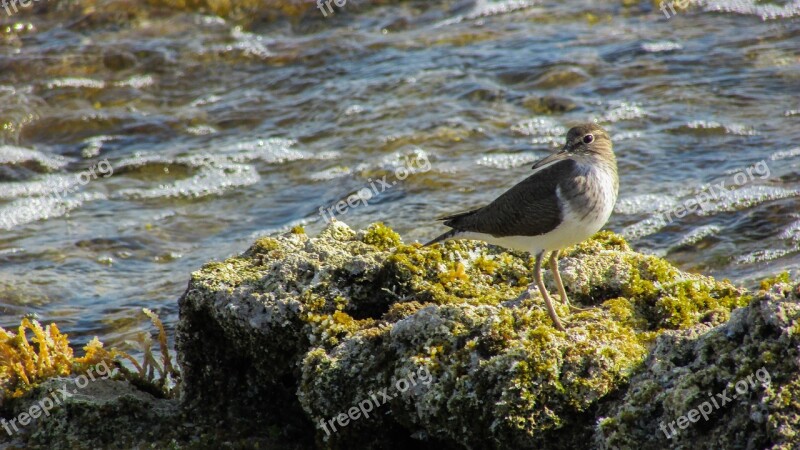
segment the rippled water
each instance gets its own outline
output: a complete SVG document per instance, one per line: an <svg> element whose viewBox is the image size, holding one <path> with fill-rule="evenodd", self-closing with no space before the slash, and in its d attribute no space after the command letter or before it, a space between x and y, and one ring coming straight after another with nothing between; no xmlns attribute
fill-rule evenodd
<svg viewBox="0 0 800 450"><path fill-rule="evenodd" d="M429 238L440 230L433 217L483 204L529 174L531 162L559 146L570 123L595 119L611 131L620 165L621 197L609 227L628 236L637 249L663 255L683 268L729 278L743 284L783 269L796 270L800 264L800 212L797 207L800 175L800 2L704 1L666 17L657 4L645 1L569 2L502 1L412 2L376 7L350 0L338 14L325 19L314 7L285 21L276 8L223 11L211 7L185 10L154 2L48 1L9 17L0 9L0 324L12 327L24 313L35 312L44 321L56 321L81 344L95 334L114 345L149 327L138 308L157 309L171 328L177 320L176 302L193 271L205 262L241 252L256 236L283 232L300 223L312 234L324 227L321 206L355 228L383 220L411 240ZM365 201L345 206L341 215L334 207L356 193ZM692 214L682 215L690 200L702 201Z"/></svg>

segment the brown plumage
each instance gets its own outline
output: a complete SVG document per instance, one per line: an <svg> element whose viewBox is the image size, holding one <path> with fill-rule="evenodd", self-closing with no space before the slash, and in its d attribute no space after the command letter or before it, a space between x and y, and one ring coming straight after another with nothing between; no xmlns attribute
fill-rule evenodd
<svg viewBox="0 0 800 450"><path fill-rule="evenodd" d="M484 207L443 217L444 224L458 231L469 231L489 234L496 237L511 236L536 236L552 231L562 222L562 213L556 193L559 181L571 177L576 171L576 162L565 158L535 173L513 187L489 204Z"/></svg>

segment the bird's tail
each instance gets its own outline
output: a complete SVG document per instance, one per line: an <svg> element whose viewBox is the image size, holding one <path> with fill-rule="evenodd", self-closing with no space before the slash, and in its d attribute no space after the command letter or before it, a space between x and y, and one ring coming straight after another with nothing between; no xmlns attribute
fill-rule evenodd
<svg viewBox="0 0 800 450"><path fill-rule="evenodd" d="M426 243L424 246L430 246L434 244L451 238L457 235L458 231L454 229L451 229L445 233Z"/></svg>

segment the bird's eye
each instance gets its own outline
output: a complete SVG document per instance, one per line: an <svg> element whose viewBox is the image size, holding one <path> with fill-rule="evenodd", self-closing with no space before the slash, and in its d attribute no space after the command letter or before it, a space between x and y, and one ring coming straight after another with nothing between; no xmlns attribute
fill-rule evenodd
<svg viewBox="0 0 800 450"><path fill-rule="evenodd" d="M583 143L588 144L589 144L594 141L594 136L591 134L587 134L587 135L583 137Z"/></svg>

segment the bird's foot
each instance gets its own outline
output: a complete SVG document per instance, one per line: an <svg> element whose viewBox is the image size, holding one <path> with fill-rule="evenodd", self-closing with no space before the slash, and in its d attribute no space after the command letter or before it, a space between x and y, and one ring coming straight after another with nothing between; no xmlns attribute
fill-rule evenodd
<svg viewBox="0 0 800 450"><path fill-rule="evenodd" d="M577 307L573 305L567 301L567 305L569 308L571 313L572 312L574 313L579 312L585 312L590 310L592 308L583 308Z"/></svg>
<svg viewBox="0 0 800 450"><path fill-rule="evenodd" d="M569 300L568 296L566 294L562 288L561 291L560 298L563 304L564 303L569 308L570 312L584 312L589 310L591 308L583 308L574 306Z"/></svg>

